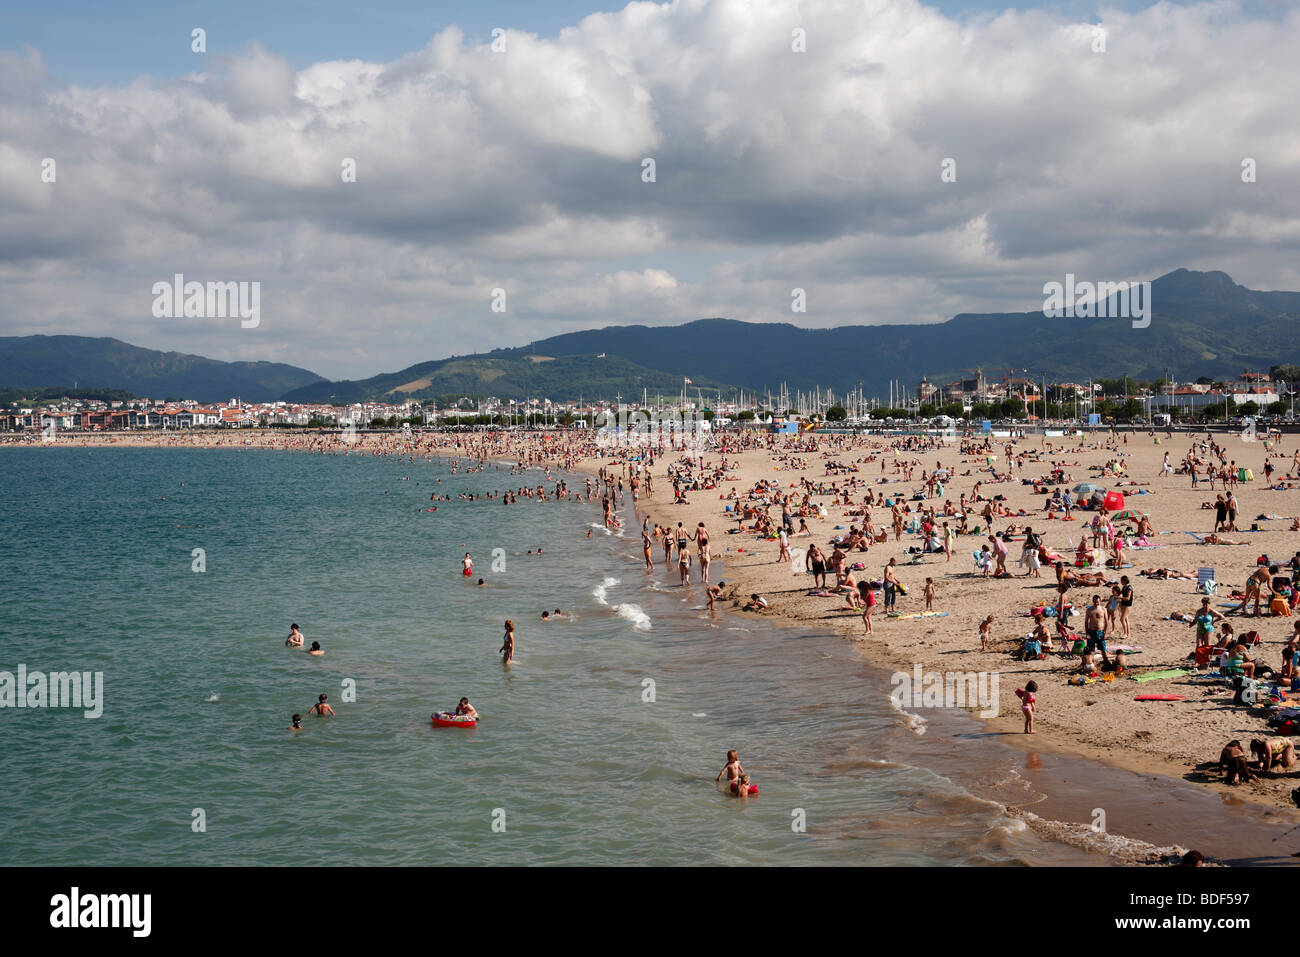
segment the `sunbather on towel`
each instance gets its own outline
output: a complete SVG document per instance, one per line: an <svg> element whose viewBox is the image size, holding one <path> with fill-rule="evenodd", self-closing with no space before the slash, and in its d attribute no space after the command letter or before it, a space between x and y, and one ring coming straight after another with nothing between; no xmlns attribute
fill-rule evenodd
<svg viewBox="0 0 1300 957"><path fill-rule="evenodd" d="M1200 544L1207 545L1244 545L1248 543L1238 542L1224 539L1215 533L1212 533L1200 541Z"/></svg>
<svg viewBox="0 0 1300 957"><path fill-rule="evenodd" d="M1141 576L1148 577L1154 580L1184 579L1191 580L1195 580L1197 576L1193 573L1177 569L1162 567L1158 567L1141 570L1137 573Z"/></svg>

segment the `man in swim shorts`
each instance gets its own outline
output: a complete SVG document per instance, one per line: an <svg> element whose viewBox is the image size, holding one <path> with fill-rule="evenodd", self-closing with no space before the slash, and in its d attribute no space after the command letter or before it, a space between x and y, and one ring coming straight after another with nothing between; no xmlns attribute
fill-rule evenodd
<svg viewBox="0 0 1300 957"><path fill-rule="evenodd" d="M1107 654L1105 633L1106 621L1106 610L1101 604L1101 598L1100 594L1094 594L1085 614L1085 630L1087 641L1083 660L1088 660L1094 651L1101 651L1104 664L1109 664L1109 658Z"/></svg>

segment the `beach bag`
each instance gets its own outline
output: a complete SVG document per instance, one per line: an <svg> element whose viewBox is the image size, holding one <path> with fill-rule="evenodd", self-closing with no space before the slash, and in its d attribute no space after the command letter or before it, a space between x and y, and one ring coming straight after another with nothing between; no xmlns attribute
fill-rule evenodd
<svg viewBox="0 0 1300 957"><path fill-rule="evenodd" d="M1252 706L1256 704L1259 694L1259 682L1254 679L1239 676L1232 679L1232 685L1235 690L1233 701L1233 705L1241 705Z"/></svg>

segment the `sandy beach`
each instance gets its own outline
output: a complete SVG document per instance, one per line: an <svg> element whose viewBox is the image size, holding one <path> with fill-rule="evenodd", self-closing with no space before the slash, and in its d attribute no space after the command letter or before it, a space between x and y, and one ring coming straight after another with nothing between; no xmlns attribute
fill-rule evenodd
<svg viewBox="0 0 1300 957"><path fill-rule="evenodd" d="M1159 475L1165 452L1176 465L1188 453L1190 437L1124 433L1073 438L1033 436L1017 440L1012 452L1029 457L1012 481L990 484L986 457L960 454L955 443L943 449L896 453L879 439L841 450L846 438L820 437L815 451L749 450L725 456L732 469L716 490L689 492L690 504L673 504L673 491L657 461L650 514L654 522L693 529L702 520L712 532L715 554L726 564L725 604L739 614L753 592L769 599L767 616L835 628L874 663L902 671L999 672L999 714L987 721L988 730L1012 744L1084 756L1139 772L1177 776L1246 800L1289 808L1300 770L1264 772L1252 782L1228 787L1216 763L1226 741L1270 737L1265 709L1236 706L1222 682L1183 676L1140 682L1122 678L1079 686L1067 683L1079 670L1079 655L1022 662L1009 657L1033 628L1030 607L1057 600L1054 571L1045 566L1041 578L1028 577L1017 563L1019 542L1009 544L1012 578L992 579L975 572L972 554L986 542L986 535L958 535L949 563L942 553L924 555L922 564L906 565L922 536L907 534L848 557L866 568L857 574L877 579L892 556L910 593L897 601L901 614L922 611L924 579L934 578L936 618L890 619L879 604L873 612L873 634L866 637L862 617L838 597L811 597L813 577L805 571L800 551L812 542L824 547L835 531L863 520L825 494L812 499L826 506L826 518L806 518L812 536L791 538L795 563L777 563L778 543L749 533L723 534L737 525L722 497L773 479L787 491L802 480L843 486L853 476L874 490L910 499L924 471L941 466L956 471L937 504L971 494L978 480L984 496L1003 495L1010 511L1026 510L1026 517L994 519L995 531L1015 522L1035 528L1047 546L1071 558L1095 512L1076 511L1072 522L1045 518L1044 497L1020 481L1049 473L1051 461L1065 462L1066 488L1092 481L1111 490L1117 479L1100 477L1103 464L1119 456L1126 466L1127 507L1148 514L1155 527L1154 548L1125 551L1136 567L1104 572L1109 583L1127 573L1135 591L1128 642L1142 652L1128 656L1130 675L1191 667L1196 633L1169 613L1193 613L1200 605L1193 580L1151 580L1137 575L1142 568L1167 567L1195 573L1200 566L1214 566L1219 587L1211 606L1226 614L1238 634L1258 630L1263 642L1251 649L1251 658L1279 669L1281 649L1291 634L1293 618L1229 614L1228 593L1241 589L1262 553L1283 564L1300 548L1300 533L1290 531L1290 517L1300 513L1300 488L1265 490L1262 469L1267 455L1284 476L1297 446L1293 438L1271 448L1233 434L1213 436L1230 460L1254 471L1254 480L1235 487L1241 506L1238 529L1257 524L1261 532L1224 534L1241 546L1201 544L1190 532L1203 537L1213 531L1215 512L1201 507L1216 498L1203 476L1194 490L1189 474ZM1036 734L1025 735L1016 690L1032 679L1038 683ZM1081 608L1094 593L1109 598L1110 588L1077 586L1068 598ZM981 652L978 625L989 612L995 615L991 650ZM1183 694L1183 701L1134 701L1136 694ZM915 462L911 483L894 474L895 462ZM993 439L998 468L1005 472L1004 439ZM857 466L857 473L827 472L829 462ZM889 509L875 509L876 527L889 527ZM1082 631L1082 614L1071 619L1071 628ZM859 487L850 497L857 503L866 489Z"/></svg>
<svg viewBox="0 0 1300 957"><path fill-rule="evenodd" d="M715 557L725 564L726 585L720 606L737 615L754 592L769 600L766 618L836 630L872 663L903 672L998 673L998 714L987 720L987 731L1008 743L1090 758L1139 772L1179 777L1222 792L1227 800L1247 800L1289 810L1300 767L1260 773L1253 782L1227 786L1216 763L1227 740L1271 737L1264 707L1235 706L1225 684L1190 673L1141 683L1129 679L1144 673L1194 667L1195 631L1170 613L1192 614L1200 604L1194 581L1141 578L1141 569L1164 566L1194 574L1200 566L1215 567L1219 590L1212 602L1241 635L1254 629L1261 637L1250 658L1278 669L1293 618L1238 615L1225 606L1254 570L1260 554L1284 565L1300 546L1290 520L1300 512L1300 481L1280 490L1264 488L1264 461L1272 459L1275 485L1291 466L1296 437L1265 445L1231 433L1212 436L1235 465L1253 470L1254 479L1234 487L1240 502L1239 531L1223 536L1242 545L1207 545L1197 540L1213 531L1216 512L1202 507L1223 490L1186 474L1160 475L1164 454L1177 467L1192 446L1193 436L1123 432L991 439L989 452L972 452L982 436L936 443L934 448L901 451L893 437L832 435L749 437L752 448L707 449L700 461L681 451L665 453L653 463L654 494L641 497L637 516L665 526L707 524ZM1010 655L1033 629L1030 608L1057 600L1055 573L1049 565L1033 578L1018 563L1020 540L1009 543L1008 578L984 578L971 557L987 540L987 533L957 535L949 562L938 552L909 565L922 536L906 532L848 556L868 579L879 578L890 557L899 560L898 578L910 588L896 609L905 615L922 611L924 578L934 578L936 618L889 618L877 604L869 637L860 612L847 608L843 596L813 597L813 577L804 568L802 550L817 543L830 555L829 539L863 520L860 503L868 490L904 500L911 509L972 498L978 481L983 499L1001 495L1009 515L994 518L993 530L1030 526L1073 567L1074 551L1096 512L1075 510L1073 522L1046 518L1043 495L1022 481L1051 475L1054 462L1062 465L1065 490L1087 481L1126 493L1126 506L1151 518L1153 548L1124 550L1133 567L1102 570L1108 583L1127 573L1135 591L1128 641L1109 633L1108 642L1138 646L1125 677L1081 685L1068 683L1079 672L1079 655L1050 654L1040 660L1016 661ZM349 442L317 433L261 431L241 433L59 435L57 444L92 447L173 447L256 448L372 455L437 455L506 457L630 478L629 450L599 446L579 432L392 436L361 435ZM739 524L726 507L751 498L760 482L776 482L769 490L789 492L806 480L829 490L810 499L826 513L808 512L809 536L793 536L794 563L778 563L778 543L747 530L728 535ZM689 504L675 504L668 467L685 468L692 477L710 476L726 461L725 478L714 487L687 492ZM1024 735L1017 689L1032 679L1038 683L1036 734ZM951 472L941 496L913 502L926 474L941 466ZM1107 585L1072 587L1068 598L1081 610L1093 594L1110 597ZM1008 480L991 481L991 471L1007 473L1006 443L1023 462ZM980 651L979 622L994 614L991 649ZM1181 701L1134 701L1136 694L1182 694ZM890 528L890 509L875 507L876 528ZM666 579L662 547L654 543L655 574ZM845 507L829 491L832 483L855 504ZM1103 473L1103 465L1122 461L1125 474ZM689 589L703 593L695 565ZM983 526L978 503L967 523ZM1070 619L1071 630L1082 632L1082 613ZM630 490L619 513L629 520ZM0 445L40 445L40 438Z"/></svg>

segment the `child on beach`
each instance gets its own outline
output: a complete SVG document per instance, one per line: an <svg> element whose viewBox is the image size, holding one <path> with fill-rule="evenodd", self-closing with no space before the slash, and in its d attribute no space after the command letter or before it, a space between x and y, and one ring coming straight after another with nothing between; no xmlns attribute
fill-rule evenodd
<svg viewBox="0 0 1300 957"><path fill-rule="evenodd" d="M714 585L710 586L707 591L708 610L714 614L716 601L722 595L722 588L725 584L724 580Z"/></svg>
<svg viewBox="0 0 1300 957"><path fill-rule="evenodd" d="M979 624L979 635L981 642L981 650L986 652L991 638L991 629L994 617L991 613Z"/></svg>
<svg viewBox="0 0 1300 957"><path fill-rule="evenodd" d="M872 618L872 610L878 602L870 582L864 580L858 584L859 594L863 611L863 618L866 634L870 635L873 631Z"/></svg>
<svg viewBox="0 0 1300 957"><path fill-rule="evenodd" d="M1016 689L1015 694L1022 699L1022 709L1025 719L1024 733L1035 733L1034 726L1034 706L1036 701L1034 694L1038 689L1037 682L1030 680L1023 689Z"/></svg>
<svg viewBox="0 0 1300 957"><path fill-rule="evenodd" d="M925 610L928 612L933 610L933 601L936 591L932 577L927 577L924 591L925 603Z"/></svg>
<svg viewBox="0 0 1300 957"><path fill-rule="evenodd" d="M1290 768L1296 761L1294 745L1284 737L1275 737L1262 740L1253 738L1250 743L1250 749L1252 756L1258 760L1260 771L1268 771L1277 766L1284 768Z"/></svg>
<svg viewBox="0 0 1300 957"><path fill-rule="evenodd" d="M515 644L514 629L514 625L512 620L506 620L504 625L505 631L503 639L503 643L499 651L503 656L503 664L510 664L513 660Z"/></svg>
<svg viewBox="0 0 1300 957"><path fill-rule="evenodd" d="M744 772L738 758L738 752L733 749L727 752L726 758L726 762L723 768L715 779L715 783L720 782L725 774L728 784L737 781Z"/></svg>
<svg viewBox="0 0 1300 957"><path fill-rule="evenodd" d="M1233 785L1254 780L1254 775L1250 769L1245 750L1242 748L1240 740L1233 739L1222 749L1218 764L1225 773L1224 784Z"/></svg>

